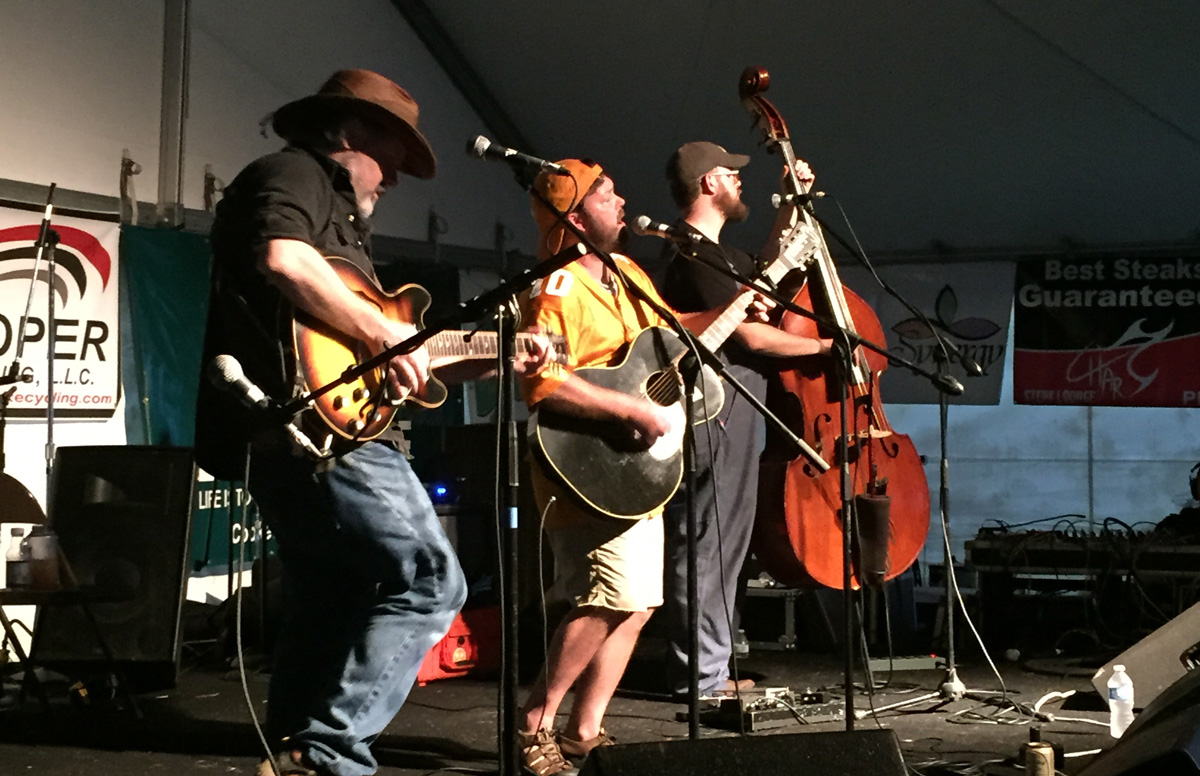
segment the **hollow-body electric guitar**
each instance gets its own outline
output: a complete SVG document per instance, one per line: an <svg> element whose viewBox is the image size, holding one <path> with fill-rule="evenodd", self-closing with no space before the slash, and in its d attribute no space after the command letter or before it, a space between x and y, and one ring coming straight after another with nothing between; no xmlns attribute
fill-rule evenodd
<svg viewBox="0 0 1200 776"><path fill-rule="evenodd" d="M399 406L407 401L428 408L440 406L447 398L447 386L431 374L422 391L399 400L392 396L385 364L318 397L304 414L304 429L322 451L339 455L379 436L388 429ZM307 392L333 382L347 370L375 355L360 341L297 309L293 319L293 339L298 371L303 390ZM383 292L372 279L353 263L340 257L327 257L330 266L347 288L381 311L389 319L423 328L422 316L432 302L429 293L419 285L408 284L390 293ZM499 345L497 333L490 331L445 330L434 335L423 344L429 354L431 371L460 361L497 359ZM532 336L521 332L517 337L517 347L528 352ZM554 357L562 363L566 358L561 338L557 338Z"/></svg>

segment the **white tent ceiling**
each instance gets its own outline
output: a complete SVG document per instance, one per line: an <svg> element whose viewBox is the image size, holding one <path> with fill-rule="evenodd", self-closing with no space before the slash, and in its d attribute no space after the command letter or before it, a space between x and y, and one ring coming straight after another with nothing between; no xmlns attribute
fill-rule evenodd
<svg viewBox="0 0 1200 776"><path fill-rule="evenodd" d="M787 120L797 151L817 169L819 187L839 199L869 249L921 251L936 240L953 248L1042 247L1067 239L1084 244L1156 243L1195 239L1200 222L1200 3L1163 0L1139 2L1060 0L926 0L899 4L864 0L656 3L611 0L601 3L549 2L432 3L428 6L486 87L537 152L547 157L589 156L605 164L628 200L627 211L669 220L674 215L661 173L668 154L685 140L711 139L737 151L752 151L759 138L738 101L737 80L745 65L764 65L772 75L769 97ZM778 164L759 149L747 174L746 197L755 214L734 238L749 241L764 231Z"/></svg>

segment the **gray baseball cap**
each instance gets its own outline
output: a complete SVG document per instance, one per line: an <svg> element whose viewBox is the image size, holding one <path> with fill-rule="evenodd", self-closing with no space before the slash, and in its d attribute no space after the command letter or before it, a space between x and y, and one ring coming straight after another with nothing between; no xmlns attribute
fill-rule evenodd
<svg viewBox="0 0 1200 776"><path fill-rule="evenodd" d="M729 153L722 147L713 143L704 141L697 141L684 144L673 154L668 162L666 174L668 179L683 184L692 182L719 166L737 170L747 165L751 158L746 155Z"/></svg>

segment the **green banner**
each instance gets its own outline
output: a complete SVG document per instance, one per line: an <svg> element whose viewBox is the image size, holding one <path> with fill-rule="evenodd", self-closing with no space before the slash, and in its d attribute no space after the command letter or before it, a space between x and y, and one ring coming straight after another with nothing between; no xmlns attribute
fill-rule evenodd
<svg viewBox="0 0 1200 776"><path fill-rule="evenodd" d="M129 318L125 348L128 357L123 360L123 380L126 390L126 432L130 444L192 446L194 415L208 296L210 253L207 236L170 230L125 226L121 230L120 257Z"/></svg>

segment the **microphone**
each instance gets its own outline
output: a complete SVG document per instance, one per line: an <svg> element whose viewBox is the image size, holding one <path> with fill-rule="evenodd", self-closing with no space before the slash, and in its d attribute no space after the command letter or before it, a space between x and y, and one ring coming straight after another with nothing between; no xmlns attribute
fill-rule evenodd
<svg viewBox="0 0 1200 776"><path fill-rule="evenodd" d="M237 396L247 407L274 410L274 403L262 390L246 376L240 363L234 356L222 354L215 357L209 364L208 377L213 384Z"/></svg>
<svg viewBox="0 0 1200 776"><path fill-rule="evenodd" d="M947 374L936 374L934 378L935 385L939 390L948 395L955 396L962 395L965 389L962 383L952 376Z"/></svg>
<svg viewBox="0 0 1200 776"><path fill-rule="evenodd" d="M959 359L961 365L968 376L976 377L984 375L983 368L974 359L970 357L964 349L960 347L958 351Z"/></svg>
<svg viewBox="0 0 1200 776"><path fill-rule="evenodd" d="M777 209L786 204L794 204L800 206L809 204L812 200L825 197L827 195L822 191L813 191L803 194L781 194L777 193L772 195L771 200L772 206Z"/></svg>
<svg viewBox="0 0 1200 776"><path fill-rule="evenodd" d="M701 241L703 238L686 228L655 221L644 215L640 215L635 219L630 227L635 234L642 236L651 236L674 241L680 243L691 244Z"/></svg>
<svg viewBox="0 0 1200 776"><path fill-rule="evenodd" d="M486 137L479 135L469 142L467 148L467 153L478 158L505 161L512 165L532 168L564 176L570 176L570 172L559 164L493 143Z"/></svg>
<svg viewBox="0 0 1200 776"><path fill-rule="evenodd" d="M222 354L215 357L210 363L208 369L208 377L214 385L238 397L241 402L251 408L277 413L279 409L278 405L258 386L247 377L239 361L231 355ZM319 458L327 458L328 454L317 448L305 433L298 428L293 421L289 420L283 426L295 443L307 452Z"/></svg>

